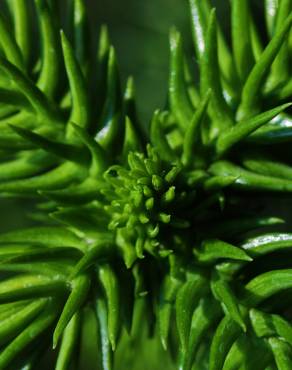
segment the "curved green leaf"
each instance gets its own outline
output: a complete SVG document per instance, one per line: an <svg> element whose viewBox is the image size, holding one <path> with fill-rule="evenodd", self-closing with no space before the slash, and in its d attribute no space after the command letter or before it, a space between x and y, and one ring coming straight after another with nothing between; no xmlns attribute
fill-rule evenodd
<svg viewBox="0 0 292 370"><path fill-rule="evenodd" d="M290 250L292 247L292 234L284 233L272 233L270 234L266 234L258 236L254 238L249 239L240 246L245 250L251 255L256 257L270 253L283 250Z"/></svg>
<svg viewBox="0 0 292 370"><path fill-rule="evenodd" d="M199 250L194 249L194 253L200 262L214 262L218 259L225 258L234 260L245 261L252 261L252 258L243 250L230 244L220 240L216 239L208 239L203 241Z"/></svg>
<svg viewBox="0 0 292 370"><path fill-rule="evenodd" d="M210 353L209 370L222 370L227 355L232 345L241 333L241 329L239 325L227 314L221 321L216 330L211 344Z"/></svg>
<svg viewBox="0 0 292 370"><path fill-rule="evenodd" d="M250 12L249 8L249 4L248 0L233 0L231 3L232 38L232 42L234 58L238 74L241 80L244 81L248 75L253 65L253 60L251 38Z"/></svg>
<svg viewBox="0 0 292 370"><path fill-rule="evenodd" d="M210 88L212 92L212 98L210 104L210 113L214 121L213 123L215 132L213 134L218 135L218 130L227 129L233 126L233 119L231 111L224 98L221 85L217 51L217 29L215 11L213 9L209 17L208 28L206 36L206 46L202 57L200 61L201 73L200 84L201 82L201 94L205 95Z"/></svg>
<svg viewBox="0 0 292 370"><path fill-rule="evenodd" d="M187 92L186 84L184 74L184 61L182 43L180 34L173 28L170 33L170 65L169 88L169 97L171 110L173 111L176 118L180 127L183 129L188 126L191 119L193 115L193 108L189 98Z"/></svg>
<svg viewBox="0 0 292 370"><path fill-rule="evenodd" d="M85 129L89 126L90 118L90 109L89 100L87 94L86 86L85 82L80 66L77 61L72 48L64 33L61 31L61 40L65 65L69 81L70 88L70 92L72 99L72 106L71 113L69 121L76 122L80 126ZM70 126L68 126L68 134L71 139L73 134L70 130Z"/></svg>
<svg viewBox="0 0 292 370"><path fill-rule="evenodd" d="M71 319L64 331L62 338L61 346L58 355L55 370L69 370L73 354L76 349L76 347L80 330L81 320L79 312L76 312Z"/></svg>
<svg viewBox="0 0 292 370"><path fill-rule="evenodd" d="M283 319L280 315L268 314L264 312L255 309L251 309L249 313L253 329L258 337L266 337L266 338L274 336L281 337L285 339L292 346L292 328L289 322Z"/></svg>
<svg viewBox="0 0 292 370"><path fill-rule="evenodd" d="M61 52L58 31L51 11L45 0L35 0L37 12L39 19L41 34L42 58L41 56L42 64L40 74L36 85L50 98L54 98L59 82L59 76L61 69Z"/></svg>
<svg viewBox="0 0 292 370"><path fill-rule="evenodd" d="M53 340L53 347L55 348L59 340L59 339L67 325L70 321L73 316L80 308L84 302L86 298L90 285L90 278L86 275L79 275L72 280L71 285L71 291L62 312L54 331Z"/></svg>
<svg viewBox="0 0 292 370"><path fill-rule="evenodd" d="M50 303L41 315L40 315L25 329L21 333L1 352L0 357L0 366L2 369L6 368L21 351L32 342L42 334L53 323L56 318L58 314L58 306L55 301L51 301Z"/></svg>
<svg viewBox="0 0 292 370"><path fill-rule="evenodd" d="M246 331L246 325L238 303L238 300L234 294L231 288L229 283L225 281L215 272L212 277L211 286L212 291L216 299L222 304L223 308L230 316L234 321L238 323L238 324L245 333Z"/></svg>
<svg viewBox="0 0 292 370"><path fill-rule="evenodd" d="M292 287L292 269L284 269L282 270L276 270L267 272L255 277L245 286L244 299L245 304L254 306L260 304L262 301L279 292Z"/></svg>
<svg viewBox="0 0 292 370"><path fill-rule="evenodd" d="M198 150L198 147L201 143L201 126L203 122L205 115L211 96L211 90L208 90L205 96L200 103L198 107L193 115L191 120L185 132L183 146L182 163L186 166L191 165L195 159L195 150Z"/></svg>
<svg viewBox="0 0 292 370"><path fill-rule="evenodd" d="M182 353L186 352L189 339L190 328L192 315L198 301L200 297L206 288L206 281L204 277L199 275L192 275L190 279L186 281L177 293L175 305L176 309L176 320L178 332L181 348Z"/></svg>
<svg viewBox="0 0 292 370"><path fill-rule="evenodd" d="M285 21L282 25L281 28L273 38L263 52L260 58L251 71L246 81L242 91L242 102L238 110L237 115L239 119L248 118L254 114L258 112L259 108L258 102L261 94L260 90L262 86L267 72L279 51L287 35L290 30L292 21L292 13Z"/></svg>
<svg viewBox="0 0 292 370"><path fill-rule="evenodd" d="M278 370L288 370L291 368L292 358L292 347L284 341L280 339L276 338L270 338L268 341L273 353Z"/></svg>
<svg viewBox="0 0 292 370"><path fill-rule="evenodd" d="M116 347L117 340L119 333L121 324L120 311L120 291L119 282L117 277L115 273L109 265L102 264L98 268L98 273L99 279L102 285L106 297L108 317L108 334L112 349L114 351Z"/></svg>
<svg viewBox="0 0 292 370"><path fill-rule="evenodd" d="M216 147L218 156L221 156L234 145L244 139L253 132L268 122L284 110L292 105L288 103L260 114L248 119L240 121L236 125L232 127L230 131L223 134L219 136Z"/></svg>

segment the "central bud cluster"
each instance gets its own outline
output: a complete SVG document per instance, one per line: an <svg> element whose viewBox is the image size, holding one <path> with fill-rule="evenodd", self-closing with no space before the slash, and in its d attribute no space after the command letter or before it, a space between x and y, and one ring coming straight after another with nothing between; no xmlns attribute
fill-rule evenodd
<svg viewBox="0 0 292 370"><path fill-rule="evenodd" d="M179 164L168 164L162 161L156 150L148 146L146 155L136 152L131 152L128 157L128 168L117 165L110 167L104 176L105 181L102 192L109 204L103 207L110 218L109 229L116 231L116 243L122 249L127 265L131 266L137 257L143 259L145 251L155 256L166 256L172 252L173 245L171 245L177 230L188 228L190 225L181 212L194 198L194 193L183 184L179 183L177 176L181 170Z"/></svg>

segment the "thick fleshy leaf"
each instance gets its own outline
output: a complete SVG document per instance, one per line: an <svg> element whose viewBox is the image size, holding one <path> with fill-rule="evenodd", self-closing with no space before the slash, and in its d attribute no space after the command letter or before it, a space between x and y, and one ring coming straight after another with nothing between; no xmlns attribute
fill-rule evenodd
<svg viewBox="0 0 292 370"><path fill-rule="evenodd" d="M85 129L89 126L90 114L89 102L86 89L85 82L80 66L77 61L72 48L69 42L63 32L61 32L61 39L66 70L68 76L70 87L70 91L72 99L72 108L70 117L70 121L75 122L80 126ZM72 132L70 130L70 126L68 126L68 132L69 138L74 137Z"/></svg>
<svg viewBox="0 0 292 370"><path fill-rule="evenodd" d="M22 352L22 350L37 338L43 333L45 333L46 329L53 323L56 318L58 314L58 302L51 301L45 310L10 343L0 354L0 367L4 369L9 365L18 354Z"/></svg>
<svg viewBox="0 0 292 370"><path fill-rule="evenodd" d="M174 304L176 295L178 290L182 283L182 282L174 277L166 276L164 282L162 286L161 297L159 303L158 310L158 314L159 332L162 345L166 351L168 347L168 342L171 326L172 313L174 312Z"/></svg>
<svg viewBox="0 0 292 370"><path fill-rule="evenodd" d="M156 111L155 111L151 121L150 131L150 135L151 143L159 152L161 154L161 158L162 158L169 161L175 161L176 157L174 152L171 148L166 138L165 132L164 132L163 128L163 124L165 117L166 112L161 112L158 110Z"/></svg>
<svg viewBox="0 0 292 370"><path fill-rule="evenodd" d="M193 108L187 93L187 89L185 80L184 75L184 58L183 53L182 42L180 34L173 28L170 33L170 65L169 88L169 94L170 106L175 115L179 125L183 129L188 126L191 119L193 115Z"/></svg>
<svg viewBox="0 0 292 370"><path fill-rule="evenodd" d="M206 44L207 22L209 9L208 5L210 5L208 1L203 2L196 0L189 0L190 5L191 21L192 30L192 34L194 42L196 48L196 52L199 57L201 57L206 47L205 42Z"/></svg>
<svg viewBox="0 0 292 370"><path fill-rule="evenodd" d="M90 285L90 278L86 275L79 275L72 280L71 285L71 291L62 312L54 331L53 340L53 347L55 348L59 340L59 339L67 325L69 323L73 316L80 308L83 304L86 298Z"/></svg>
<svg viewBox="0 0 292 370"><path fill-rule="evenodd" d="M211 286L212 291L216 299L221 303L223 308L230 317L241 327L244 332L246 332L246 325L238 303L237 298L231 288L229 282L225 281L215 272L212 277Z"/></svg>
<svg viewBox="0 0 292 370"><path fill-rule="evenodd" d="M251 255L256 257L275 252L280 251L291 250L292 246L292 234L286 233L274 233L268 234L261 235L257 237L249 239L240 246L245 250Z"/></svg>
<svg viewBox="0 0 292 370"><path fill-rule="evenodd" d="M119 334L121 321L120 302L120 289L118 279L115 273L108 263L107 265L103 265L99 265L98 270L98 276L102 286L104 290L105 297L106 297L108 317L108 334L113 352L116 348L117 339Z"/></svg>
<svg viewBox="0 0 292 370"><path fill-rule="evenodd" d="M272 191L281 192L292 192L292 181L280 178L269 176L262 175L251 172L244 169L227 161L218 161L211 165L210 169L211 173L216 175L227 176L232 176L237 177L232 186L241 189L249 188L248 189Z"/></svg>
<svg viewBox="0 0 292 370"><path fill-rule="evenodd" d="M99 214L95 211L99 210L91 204L81 207L81 206L73 208L69 207L57 212L53 212L50 216L54 219L68 226L70 230L77 234L79 237L84 238L92 245L96 242L101 243L108 243L112 245L114 236L109 230L105 228L105 223L106 219L104 214ZM97 220L101 221L98 224Z"/></svg>
<svg viewBox="0 0 292 370"><path fill-rule="evenodd" d="M231 2L232 16L231 15L232 26L232 42L234 58L238 74L241 80L245 80L249 73L254 61L253 60L251 39L250 18L249 4L248 0L235 0Z"/></svg>
<svg viewBox="0 0 292 370"><path fill-rule="evenodd" d="M292 349L291 345L290 345L281 339L275 338L270 338L268 341L273 353L277 367L280 370L289 370L291 366L292 360Z"/></svg>
<svg viewBox="0 0 292 370"><path fill-rule="evenodd" d="M54 141L47 138L38 134L23 128L12 125L9 125L14 131L25 139L29 140L30 142L47 151L61 158L63 158L73 162L84 163L88 158L84 152L77 146L65 143Z"/></svg>
<svg viewBox="0 0 292 370"><path fill-rule="evenodd" d="M0 164L0 181L6 181L33 176L38 174L49 169L56 164L56 159L47 153L41 150L37 151L29 151L26 155L22 155L10 161L6 162Z"/></svg>
<svg viewBox="0 0 292 370"><path fill-rule="evenodd" d="M228 315L222 319L215 332L212 342L210 350L210 355L209 370L222 370L225 360L230 349L232 345L241 333L241 329L239 325Z"/></svg>
<svg viewBox="0 0 292 370"><path fill-rule="evenodd" d="M90 40L89 23L87 11L86 4L84 0L75 0L74 3L74 48L76 56L81 67L83 73L86 78L88 77L89 70L90 64L89 66L90 50Z"/></svg>
<svg viewBox="0 0 292 370"><path fill-rule="evenodd" d="M182 160L183 164L187 166L194 163L192 162L196 159L195 151L201 143L201 126L204 120L206 110L208 106L211 96L211 90L208 90L205 97L200 103L195 113L194 113L186 130L184 138Z"/></svg>
<svg viewBox="0 0 292 370"><path fill-rule="evenodd" d="M204 181L203 186L205 190L209 193L217 191L219 192L221 190L232 185L237 179L237 177L231 176L212 176Z"/></svg>
<svg viewBox="0 0 292 370"><path fill-rule="evenodd" d="M0 95L1 103L4 104L9 107L13 107L13 110L23 109L29 113L33 112L33 110L31 106L22 94L19 93L12 90L8 90L4 88L0 88ZM4 115L9 115L9 113L14 113L14 111L10 112L6 112L2 111L3 116Z"/></svg>
<svg viewBox="0 0 292 370"><path fill-rule="evenodd" d="M218 63L217 46L217 35L215 11L213 9L209 17L208 28L206 36L206 47L200 63L201 71L201 94L206 94L210 88L212 91L212 97L209 108L211 116L214 121L212 123L214 127L215 132L212 134L217 136L218 130L227 129L233 126L233 119L231 111L224 98L222 90Z"/></svg>
<svg viewBox="0 0 292 370"><path fill-rule="evenodd" d="M41 268L41 267L36 265L32 265L26 264L32 260L41 259L58 259L67 258L71 260L71 263L79 258L81 253L78 249L71 247L51 247L47 248L42 245L35 245L19 243L14 244L2 245L0 249L0 255L2 259L1 269L4 271L7 269L7 271L14 271L14 266L16 271L22 271L34 273L37 271L38 274ZM47 275L51 275L56 273L54 269L53 263L51 267L47 265L44 273ZM70 265L67 270L64 265L63 273L68 274L70 273Z"/></svg>
<svg viewBox="0 0 292 370"><path fill-rule="evenodd" d="M14 257L6 259L5 263L0 264L0 271L4 272L23 273L38 274L42 274L53 279L63 280L65 281L67 276L71 273L72 269L71 263L75 260L66 260L65 258L63 260L60 258L62 254L65 257L64 251L56 256L59 260L50 260L48 264L48 262L38 262L32 261L31 263L27 263L30 257L35 257L35 256L43 258L53 258L52 254L30 254L30 250L27 251L29 252L20 257L17 253ZM17 263L17 261L21 260L22 256L24 263Z"/></svg>
<svg viewBox="0 0 292 370"><path fill-rule="evenodd" d="M267 27L270 38L274 33L276 23L276 19L278 3L279 3L278 0L265 0L265 12Z"/></svg>
<svg viewBox="0 0 292 370"><path fill-rule="evenodd" d="M232 54L224 37L219 25L217 25L218 53L218 63L219 61L221 79L224 87L229 95L233 98L237 98L238 94L238 86L239 80L236 71ZM210 14L211 6L210 0L203 1L197 0L189 0L190 6L191 21L193 40L195 45L197 57L199 59L201 58L206 47L206 39L208 23L208 15Z"/></svg>
<svg viewBox="0 0 292 370"><path fill-rule="evenodd" d="M276 270L267 272L257 276L250 281L245 287L244 296L244 302L245 304L254 306L260 304L264 300L277 293L283 291L292 287L292 269L283 269L281 270Z"/></svg>
<svg viewBox="0 0 292 370"><path fill-rule="evenodd" d="M176 309L176 320L180 343L181 347L181 351L184 353L186 351L189 339L190 328L192 315L198 301L206 288L207 283L204 277L199 275L192 275L184 284L177 293L175 305Z"/></svg>
<svg viewBox="0 0 292 370"><path fill-rule="evenodd" d="M71 319L64 331L60 348L58 355L55 370L69 370L71 363L73 355L76 350L80 329L81 322L80 313L76 312Z"/></svg>
<svg viewBox="0 0 292 370"><path fill-rule="evenodd" d="M266 157L257 153L249 155L243 156L242 162L245 167L249 170L256 172L260 174L271 176L275 176L281 178L292 180L292 167L284 163L282 163L268 156Z"/></svg>
<svg viewBox="0 0 292 370"><path fill-rule="evenodd" d="M182 357L181 364L183 370L191 370L199 346L204 336L210 327L212 327L219 319L222 313L222 312L218 304L209 297L206 297L201 299L199 303L192 316L188 348L185 355Z"/></svg>
<svg viewBox="0 0 292 370"><path fill-rule="evenodd" d="M80 333L77 344L76 349L72 355L71 363L69 369L74 368L74 370L86 368L89 366L93 366L93 370L94 368L102 370L101 363L101 348L99 344L98 337L98 321L95 314L94 307L90 304L86 304L81 313L81 322ZM75 363L77 365L74 367Z"/></svg>
<svg viewBox="0 0 292 370"><path fill-rule="evenodd" d="M15 39L20 49L25 65L28 63L31 52L31 33L29 15L29 11L26 0L10 0L8 3L13 11Z"/></svg>
<svg viewBox="0 0 292 370"><path fill-rule="evenodd" d="M91 166L90 169L90 175L94 177L99 175L103 172L104 172L107 166L108 162L106 157L106 153L100 145L92 138L90 136L86 131L79 126L73 123L70 124L73 126L74 130L80 138L82 142L86 145L91 154L92 160Z"/></svg>
<svg viewBox="0 0 292 370"><path fill-rule="evenodd" d="M0 283L0 302L10 302L13 300L19 300L34 297L47 297L55 295L66 292L66 287L64 281L58 279L58 276L54 279L44 276L40 275L19 275L15 277L5 280Z"/></svg>
<svg viewBox="0 0 292 370"><path fill-rule="evenodd" d="M21 93L26 97L31 105L40 116L42 119L43 123L48 122L60 123L60 116L52 102L49 102L39 89L33 84L31 80L27 78L24 74L8 61L2 57L0 59L0 69L4 71L9 77L9 78Z"/></svg>
<svg viewBox="0 0 292 370"><path fill-rule="evenodd" d="M253 329L258 337L270 337L275 336L284 338L292 346L292 328L289 322L284 319L279 315L269 314L255 309L251 309L249 313Z"/></svg>
<svg viewBox="0 0 292 370"><path fill-rule="evenodd" d="M267 85L269 86L269 90L275 86L277 86L284 82L285 83L290 76L291 71L290 68L290 52L288 42L289 35L288 38L284 42L280 50L271 67L271 71ZM277 16L274 34L278 33L281 29L282 25L289 16L291 12L292 6L291 0L283 0L279 2L277 12Z"/></svg>
<svg viewBox="0 0 292 370"><path fill-rule="evenodd" d="M9 29L9 27L6 21L2 15L0 17L0 27L1 39L1 43L2 51L3 49L7 59L7 60L21 70L25 69L24 68L24 63L23 59L22 54L15 40L12 36L12 34Z"/></svg>
<svg viewBox="0 0 292 370"><path fill-rule="evenodd" d="M136 150L143 148L140 146L143 142L144 145L147 141L145 129L139 119L136 104L136 93L134 79L131 75L127 80L126 86L124 94L124 108L125 114L128 118L132 124L132 129L134 133L135 131L136 140L139 140L139 148L136 148Z"/></svg>
<svg viewBox="0 0 292 370"><path fill-rule="evenodd" d="M20 229L5 233L0 235L0 244L19 243L23 244L42 245L49 247L59 246L62 247L74 247L78 249L84 250L86 246L85 246L84 242L73 233L65 228L59 227L31 227L33 228Z"/></svg>
<svg viewBox="0 0 292 370"><path fill-rule="evenodd" d="M194 249L194 253L200 262L214 262L218 259L224 258L243 261L252 261L252 258L243 250L237 247L223 241L216 239L210 239L202 242L201 248L198 250Z"/></svg>
<svg viewBox="0 0 292 370"><path fill-rule="evenodd" d="M122 115L122 100L118 70L115 51L112 46L109 51L107 70L107 82L106 99L101 117L101 122L100 131L96 134L95 138L102 147L106 150L111 150L115 153L120 148L122 143L121 138L124 134L124 128L125 121Z"/></svg>
<svg viewBox="0 0 292 370"><path fill-rule="evenodd" d="M258 113L259 107L259 99L261 95L260 90L267 72L280 49L287 35L290 30L292 21L292 13L285 21L282 25L281 28L273 38L263 52L260 58L253 68L247 79L243 88L242 95L242 102L240 106L237 114L239 119L247 118L251 117L254 113Z"/></svg>
<svg viewBox="0 0 292 370"><path fill-rule="evenodd" d="M1 320L0 335L0 341L1 345L8 342L22 331L44 308L48 303L48 299L39 299L30 303L21 309L14 313L11 313L10 316L3 320Z"/></svg>
<svg viewBox="0 0 292 370"><path fill-rule="evenodd" d="M111 245L107 243L103 244L98 244L90 247L74 268L72 272L72 277L76 276L82 272L86 271L89 267L94 264L100 259L102 259L112 254L112 250L114 249L114 245Z"/></svg>
<svg viewBox="0 0 292 370"><path fill-rule="evenodd" d="M54 98L59 82L59 76L61 68L61 51L58 30L53 19L53 15L45 0L35 0L37 12L39 20L41 33L42 63L40 74L36 85L50 98Z"/></svg>
<svg viewBox="0 0 292 370"><path fill-rule="evenodd" d="M30 304L33 301L28 299L29 300L22 300L9 303L5 303L0 305L0 317L1 321L2 321L8 318L18 312L26 306Z"/></svg>
<svg viewBox="0 0 292 370"><path fill-rule="evenodd" d="M79 184L69 186L63 189L57 190L41 190L37 193L46 197L59 203L60 204L71 205L75 206L79 204L84 204L96 199L100 197L100 193L99 188L100 183L94 179L88 178L84 181Z"/></svg>
<svg viewBox="0 0 292 370"><path fill-rule="evenodd" d="M98 298L95 305L97 320L98 318L99 328L98 327L101 355L101 370L112 370L112 366L113 360L111 345L109 340L108 327L108 316L107 312L106 303L102 298Z"/></svg>
<svg viewBox="0 0 292 370"><path fill-rule="evenodd" d="M232 147L232 146L241 141L257 129L268 122L284 110L291 106L291 104L285 104L278 107L255 116L246 120L242 120L232 127L230 131L219 136L217 143L217 153L219 157Z"/></svg>
<svg viewBox="0 0 292 370"><path fill-rule="evenodd" d="M14 180L6 182L0 183L0 191L3 193L8 193L26 195L36 195L38 190L53 190L62 188L68 186L75 181L82 181L84 176L87 171L84 167L72 162L68 161L46 173L37 175L30 178Z"/></svg>
<svg viewBox="0 0 292 370"><path fill-rule="evenodd" d="M123 146L123 157L126 159L129 152L134 151L142 151L142 147L141 143L142 141L135 127L129 117L127 115L125 123L125 136Z"/></svg>
<svg viewBox="0 0 292 370"><path fill-rule="evenodd" d="M273 362L272 356L267 345L264 341L253 336L248 334L241 334L235 342L231 348L227 356L226 360L224 364L224 370L233 370L237 368L244 369L251 369L266 370L267 366Z"/></svg>

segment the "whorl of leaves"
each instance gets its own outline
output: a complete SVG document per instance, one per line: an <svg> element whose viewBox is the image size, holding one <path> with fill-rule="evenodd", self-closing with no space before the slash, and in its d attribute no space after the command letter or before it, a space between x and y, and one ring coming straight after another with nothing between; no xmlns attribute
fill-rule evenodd
<svg viewBox="0 0 292 370"><path fill-rule="evenodd" d="M109 370L123 365L114 364L115 352L122 348L125 356L147 327L147 336L158 338L177 368L185 370L290 369L292 365L291 291L292 287L291 249L292 233L259 233L257 229L282 223L281 219L256 215L245 199L256 191L282 193L292 192L292 172L289 161L283 154L292 137L289 99L291 95L292 46L291 42L292 0L266 0L265 5L268 42L263 42L252 11L253 2L236 0L231 1L231 48L226 40L209 0L189 0L197 68L184 57L182 39L176 29L170 32L170 70L168 110L154 112L148 132L141 126L136 114L133 80L129 78L124 95L120 84L115 52L110 43L106 27L101 28L97 51L90 47L86 6L82 0L63 1L61 13L58 1L34 0L7 0L2 5L0 19L0 192L2 197L28 197L36 203L33 215L36 226L0 234L0 369L35 369L48 354L56 356L55 370L83 369L88 345L97 354L95 368ZM193 68L200 72L197 84L193 82Z"/></svg>

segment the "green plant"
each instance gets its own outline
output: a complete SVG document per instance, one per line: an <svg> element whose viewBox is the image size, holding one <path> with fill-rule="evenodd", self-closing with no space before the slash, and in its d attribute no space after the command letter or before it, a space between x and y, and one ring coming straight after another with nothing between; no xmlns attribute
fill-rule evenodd
<svg viewBox="0 0 292 370"><path fill-rule="evenodd" d="M247 1L232 0L232 53L227 45L209 1L190 0L194 38L200 74L199 92L192 80L191 67L185 59L180 34L172 29L170 36L171 51L170 62L169 105L168 110L155 112L148 133L140 123L136 113L133 80L129 78L123 95L120 83L114 49L110 44L106 28L101 29L98 50L93 52L89 46L86 7L82 0L64 2L65 20L59 14L57 1L36 0L32 3L22 0L8 0L0 18L1 40L0 77L1 114L0 153L0 191L3 197L29 198L34 202L33 218L36 224L30 228L13 230L0 235L0 317L1 369L36 369L47 353L57 354L55 369L111 369L116 356L115 369L131 368L131 347L160 348L157 338L179 369L290 369L292 362L292 335L289 293L292 287L290 261L292 234L275 230L281 219L257 213L252 198L256 192L269 196L292 191L291 169L285 145L291 140L289 108L291 61L291 1L266 1L267 17L269 43L262 45ZM37 14L40 47L32 47L32 19ZM143 369L142 359L136 368ZM65 30L58 35L62 24ZM163 355L158 353L158 363Z"/></svg>

